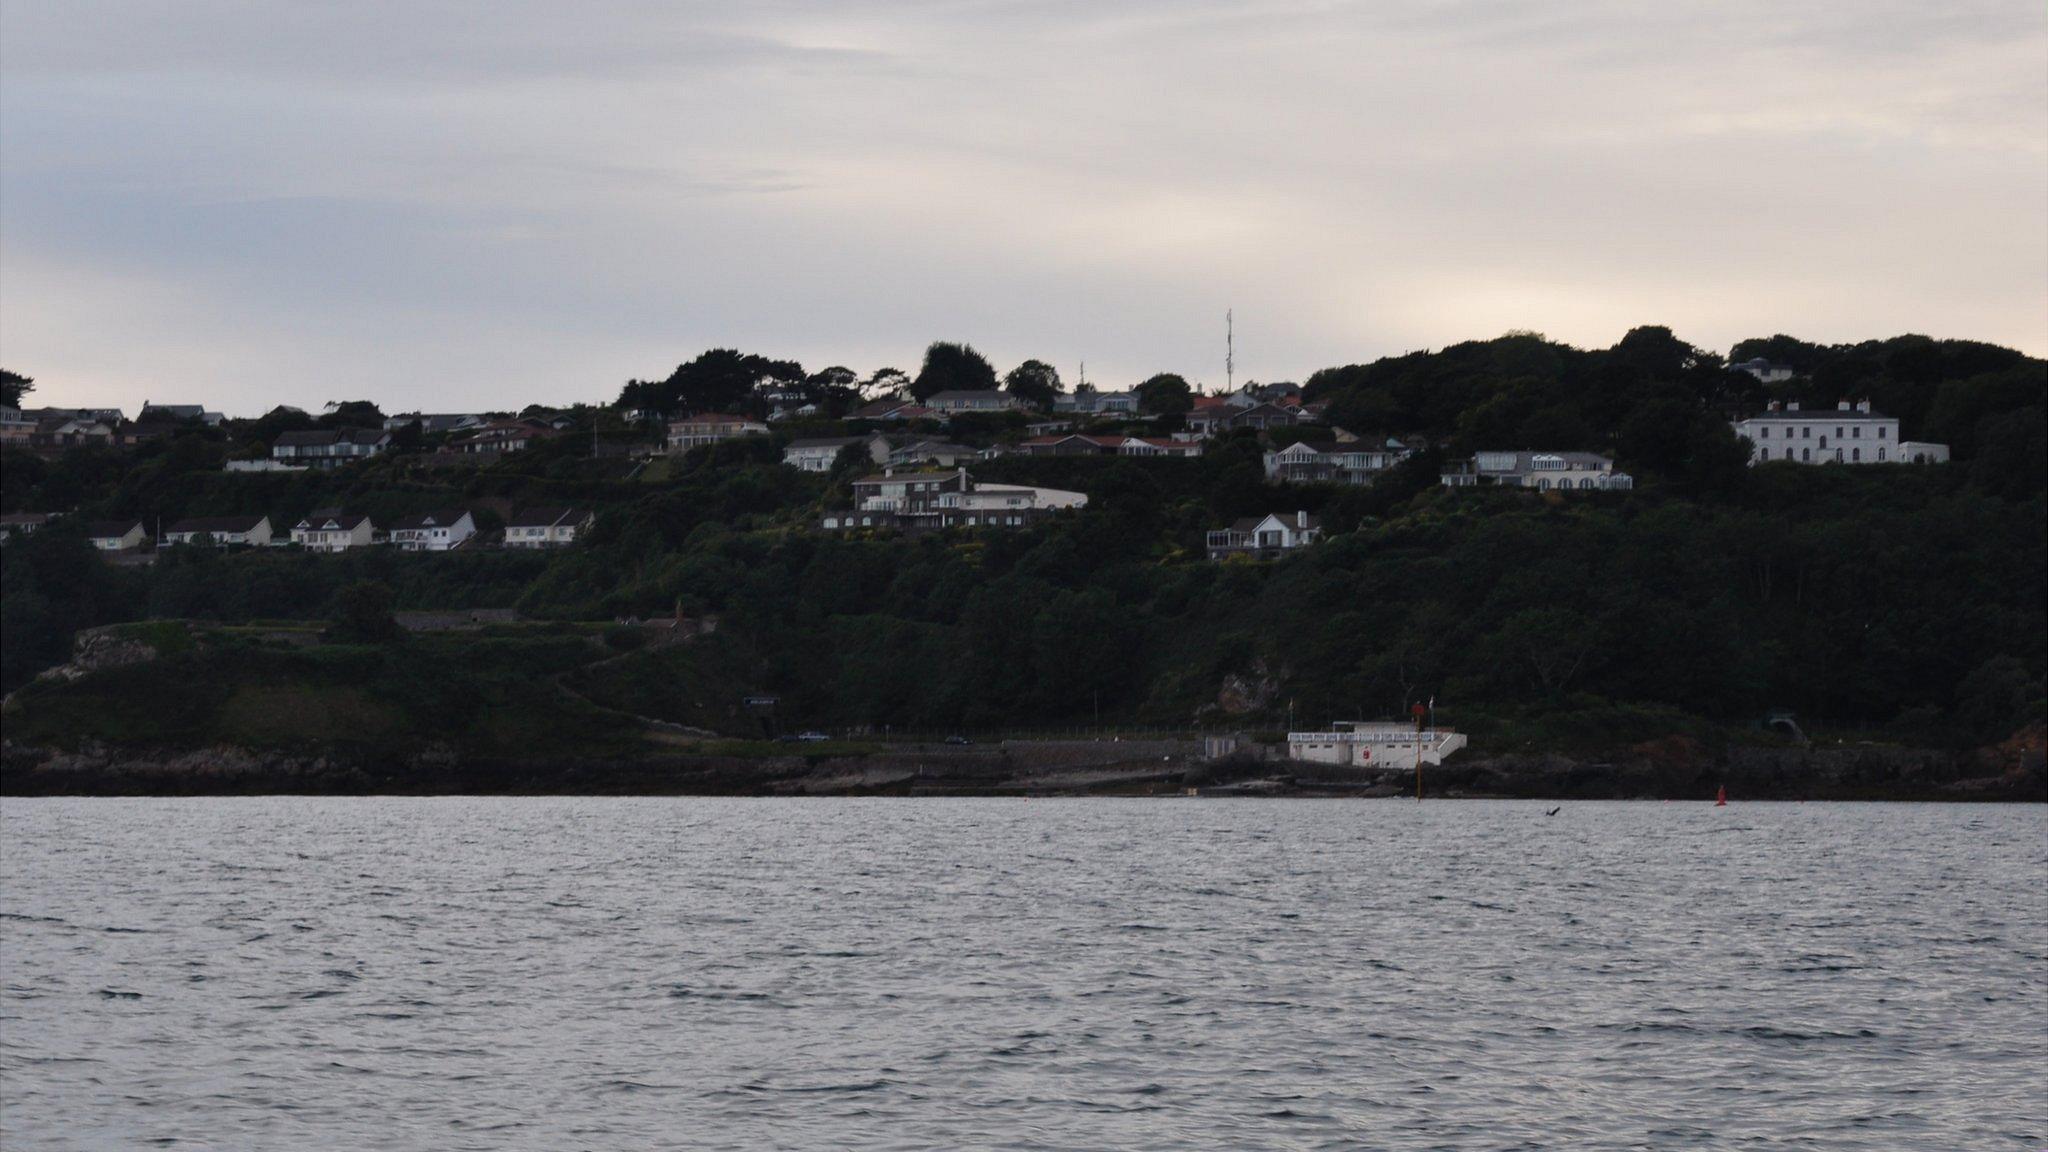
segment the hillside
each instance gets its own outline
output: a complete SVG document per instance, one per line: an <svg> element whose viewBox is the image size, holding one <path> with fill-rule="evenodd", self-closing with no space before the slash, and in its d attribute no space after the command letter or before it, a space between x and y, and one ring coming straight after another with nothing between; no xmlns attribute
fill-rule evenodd
<svg viewBox="0 0 2048 1152"><path fill-rule="evenodd" d="M1260 454L1288 436L1230 433L1197 459L1006 457L974 465L977 477L1084 491L1089 507L1029 530L833 536L815 530L820 509L844 504L847 473L802 474L779 463L784 434L718 445L635 469L564 441L466 472L432 471L401 456L323 474L225 476L203 437L117 459L8 461L4 495L11 510L73 496L76 515L188 515L340 504L400 512L447 504L580 503L600 512L589 540L561 553L219 553L174 548L149 568L108 568L60 524L6 548L4 590L9 741L226 741L280 747L353 743L373 754L436 739L475 757L517 750L609 755L640 747L616 722L618 712L745 736L761 728L733 711L741 694L774 694L784 728L964 731L1092 725L1257 729L1399 713L1419 699L1493 751L1596 753L1675 735L1719 745L1757 739L1766 717L1789 712L1808 735L1948 750L1991 745L2042 719L2048 628L2048 462L2042 409L2048 366L2000 348L1914 337L1830 349L1774 337L1735 350L1793 362L1802 375L1769 387L1657 329L1640 329L1613 349L1584 351L1523 335L1317 373L1305 386L1336 426L1423 439L1426 450L1368 488L1268 483ZM146 668L29 684L36 672L69 658L76 630L131 619L328 621L348 588L387 586L398 609L515 608L530 619L563 621L564 633L275 649L222 634ZM1947 466L1859 468L1750 467L1726 416L1774 399L1830 407L1842 396L1868 397L1956 452ZM1633 492L1454 491L1436 483L1442 463L1486 446L1607 451L1639 480ZM1203 533L1236 517L1277 511L1319 514L1327 541L1278 562L1205 561ZM721 619L717 642L686 651L608 652L594 622L677 613ZM993 420L975 434L996 441L1017 431Z"/></svg>

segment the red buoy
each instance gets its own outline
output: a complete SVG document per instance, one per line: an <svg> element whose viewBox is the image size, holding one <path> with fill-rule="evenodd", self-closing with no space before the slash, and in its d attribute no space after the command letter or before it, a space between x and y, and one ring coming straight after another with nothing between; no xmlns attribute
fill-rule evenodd
<svg viewBox="0 0 2048 1152"><path fill-rule="evenodd" d="M1727 799L1725 785L1721 785L1718 790L1715 806L1727 806Z"/></svg>

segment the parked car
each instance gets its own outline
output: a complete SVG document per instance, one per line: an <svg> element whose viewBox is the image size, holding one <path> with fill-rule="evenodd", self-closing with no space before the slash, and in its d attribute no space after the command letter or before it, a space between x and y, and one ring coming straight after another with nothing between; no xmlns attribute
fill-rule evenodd
<svg viewBox="0 0 2048 1152"><path fill-rule="evenodd" d="M945 738L944 743L948 745L970 745L974 742L969 738L959 735L952 735Z"/></svg>
<svg viewBox="0 0 2048 1152"><path fill-rule="evenodd" d="M796 739L801 742L825 742L830 738L824 733L813 730L800 733Z"/></svg>

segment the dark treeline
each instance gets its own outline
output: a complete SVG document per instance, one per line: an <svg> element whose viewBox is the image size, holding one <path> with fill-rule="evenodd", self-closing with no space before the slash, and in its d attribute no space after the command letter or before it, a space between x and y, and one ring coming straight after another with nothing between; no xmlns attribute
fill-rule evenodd
<svg viewBox="0 0 2048 1152"><path fill-rule="evenodd" d="M75 627L143 616L333 618L346 589L368 579L389 587L399 608L512 606L541 619L716 612L729 692L773 691L804 724L966 728L1122 721L1176 725L1213 719L1267 725L1392 714L1434 697L1444 720L1530 741L1587 744L1710 727L1748 727L1783 709L1811 727L1948 746L1995 740L2042 717L2048 559L2043 401L2048 366L2002 348L1913 337L1830 348L1777 337L1733 350L1790 364L1803 375L1769 388L1662 329L1638 329L1610 350L1578 350L1524 334L1315 373L1304 386L1335 424L1363 435L1426 436L1432 446L1370 489L1268 485L1257 438L1239 433L1192 461L1008 457L975 466L979 478L1081 489L1089 508L1031 531L837 539L814 531L818 510L844 501L854 461L820 477L782 467L778 437L726 443L669 461L652 481L570 437L482 470L432 475L392 458L330 474L221 476L218 446L195 433L127 458L89 452L7 468L8 506L71 492L82 514L207 514L339 504L383 514L454 503L579 502L601 512L589 542L561 554L218 555L173 549L151 571L104 568L60 525L5 550L6 684L61 659ZM1820 408L1863 397L1904 420L1909 438L1950 442L1956 463L1938 467L1750 467L1727 419L1777 398ZM1607 450L1640 482L1631 494L1446 490L1436 482L1442 460L1480 448ZM1239 516L1299 510L1320 514L1331 539L1278 564L1202 562L1203 532ZM747 374L811 380L786 361L723 358L634 392L648 408L726 399ZM961 347L924 366L951 386L986 382ZM688 655L645 653L645 677ZM1057 385L1034 368L1011 382L1033 390ZM837 369L821 387L854 388L850 373ZM990 420L982 435L1015 435L1008 422Z"/></svg>

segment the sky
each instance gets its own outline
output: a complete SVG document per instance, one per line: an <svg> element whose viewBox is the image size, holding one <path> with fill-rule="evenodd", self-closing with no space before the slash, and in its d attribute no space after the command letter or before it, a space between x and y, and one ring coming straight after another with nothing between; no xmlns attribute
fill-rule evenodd
<svg viewBox="0 0 2048 1152"><path fill-rule="evenodd" d="M1826 343L1921 332L2048 352L2048 6L2037 0L1656 0L1385 0L1375 3L840 1L817 4L479 0L281 4L271 0L9 0L0 7L0 364L38 379L32 403L138 407L142 401L199 403L236 415L357 398L432 411L610 400L629 377L660 377L707 347L731 347L820 366L915 368L929 341L966 340L1003 370L1029 357L1114 388L1163 370L1222 386L1225 310L1236 313L1237 379L1271 380L1519 329L1604 348L1637 324L1664 324L1704 348L1779 331Z"/></svg>

